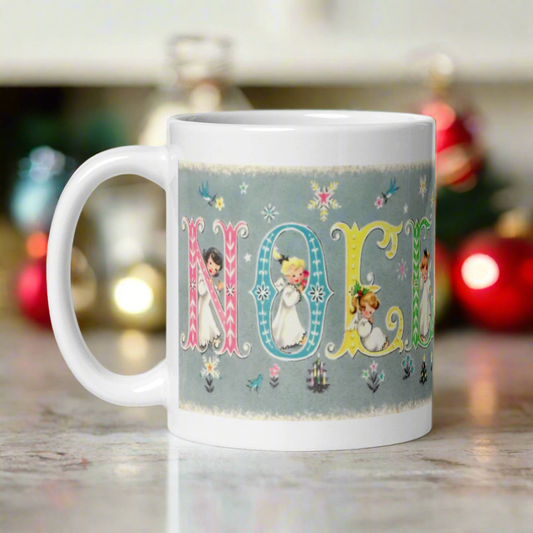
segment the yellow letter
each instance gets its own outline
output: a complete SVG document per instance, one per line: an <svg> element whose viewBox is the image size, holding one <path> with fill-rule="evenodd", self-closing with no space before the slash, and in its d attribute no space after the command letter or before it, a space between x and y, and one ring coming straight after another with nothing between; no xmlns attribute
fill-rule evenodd
<svg viewBox="0 0 533 533"><path fill-rule="evenodd" d="M350 311L351 304L350 289L356 282L361 282L361 259L364 242L372 231L379 229L383 231L383 239L377 242L378 248L385 249L390 243L390 248L384 253L389 260L395 257L398 245L398 235L402 231L403 223L395 226L383 221L375 221L359 229L355 222L351 228L345 223L337 223L332 226L330 234L334 240L339 240L341 231L344 235L346 242L346 259L345 322L343 342L339 349L335 352L335 343L328 343L326 351L327 358L336 359L341 357L348 351L353 358L358 350L366 356L378 357L386 355L398 349L402 352L404 347L403 339L404 321L402 311L396 305L390 308L386 317L386 325L389 330L393 330L396 322L397 326L396 336L385 349L375 352L371 352L364 347L356 330L348 330L352 315ZM367 288L376 293L380 290L380 286L373 284Z"/></svg>

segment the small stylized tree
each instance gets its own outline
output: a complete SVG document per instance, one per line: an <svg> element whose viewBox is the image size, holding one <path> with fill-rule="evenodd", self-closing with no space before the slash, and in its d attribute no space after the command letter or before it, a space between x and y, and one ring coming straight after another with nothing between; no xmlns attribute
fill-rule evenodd
<svg viewBox="0 0 533 533"><path fill-rule="evenodd" d="M423 385L427 382L427 375L428 375L427 371L427 367L425 359L426 359L424 354L423 361L421 366L421 370L419 382Z"/></svg>

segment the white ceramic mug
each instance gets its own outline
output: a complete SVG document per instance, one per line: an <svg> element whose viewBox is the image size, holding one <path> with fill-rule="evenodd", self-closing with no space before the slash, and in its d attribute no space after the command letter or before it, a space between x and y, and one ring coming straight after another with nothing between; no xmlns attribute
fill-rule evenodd
<svg viewBox="0 0 533 533"><path fill-rule="evenodd" d="M48 284L50 312L56 339L69 368L87 389L104 400L126 406L165 405L170 432L185 439L219 446L271 450L334 450L386 445L417 438L430 431L432 400L435 153L433 119L420 115L347 111L252 111L177 116L169 119L167 145L157 148L127 147L110 150L91 158L76 171L62 194L52 223L48 253ZM167 358L147 373L127 377L109 372L90 353L77 326L70 289L70 255L76 224L85 201L100 183L119 174L139 174L164 188L167 200Z"/></svg>

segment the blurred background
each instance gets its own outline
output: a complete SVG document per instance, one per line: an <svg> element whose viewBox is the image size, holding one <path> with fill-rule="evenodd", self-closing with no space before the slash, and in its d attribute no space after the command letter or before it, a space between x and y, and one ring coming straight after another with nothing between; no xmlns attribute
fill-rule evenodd
<svg viewBox="0 0 533 533"><path fill-rule="evenodd" d="M47 236L55 204L68 178L85 159L105 149L126 144L164 144L166 118L176 113L257 108L330 108L418 112L433 116L437 123L437 168L438 180L436 320L446 327L483 327L509 331L533 329L533 2L526 0L403 0L399 3L386 0L128 0L55 0L1 1L0 15L0 317L18 317L31 327L49 327L45 274ZM82 328L120 327L120 353L140 360L148 348L148 333L165 331L165 202L163 190L134 176L121 176L98 188L85 208L77 230L72 261L73 300Z"/></svg>

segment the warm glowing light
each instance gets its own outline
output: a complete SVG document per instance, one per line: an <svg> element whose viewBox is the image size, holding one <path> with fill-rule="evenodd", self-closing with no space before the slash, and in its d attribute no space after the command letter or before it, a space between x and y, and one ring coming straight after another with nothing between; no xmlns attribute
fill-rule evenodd
<svg viewBox="0 0 533 533"><path fill-rule="evenodd" d="M461 273L463 280L468 287L472 289L483 289L491 286L495 284L499 277L499 268L495 260L491 257L485 254L474 254L465 260L461 268Z"/></svg>
<svg viewBox="0 0 533 533"><path fill-rule="evenodd" d="M114 291L114 300L119 309L128 314L139 314L147 311L152 307L154 300L154 293L151 287L143 280L133 277L127 277L120 280L116 285Z"/></svg>
<svg viewBox="0 0 533 533"><path fill-rule="evenodd" d="M120 351L125 358L132 359L144 359L148 353L149 343L147 335L141 331L132 329L133 330L127 330L122 333L119 340Z"/></svg>
<svg viewBox="0 0 533 533"><path fill-rule="evenodd" d="M492 378L480 378L474 380L470 388L469 395L469 413L478 425L489 425L495 414L498 406L498 401L496 385Z"/></svg>
<svg viewBox="0 0 533 533"><path fill-rule="evenodd" d="M37 232L30 235L27 240L26 245L26 250L28 254L31 258L39 259L45 256L47 251L47 245L48 239L47 235L41 232Z"/></svg>

